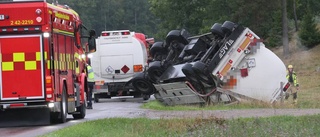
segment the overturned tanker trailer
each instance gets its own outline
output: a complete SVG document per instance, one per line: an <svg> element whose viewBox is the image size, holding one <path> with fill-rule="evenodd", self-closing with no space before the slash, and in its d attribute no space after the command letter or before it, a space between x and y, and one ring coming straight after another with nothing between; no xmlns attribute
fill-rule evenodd
<svg viewBox="0 0 320 137"><path fill-rule="evenodd" d="M154 94L155 98L167 105L217 103L222 102L229 103L243 99L260 101L273 103L279 100L282 92L290 86L286 78L286 68L284 64L273 52L266 48L258 36L248 28L242 26L226 20L223 24L215 23L212 27L209 33L192 37L184 30L171 30L164 41L154 43L150 50L153 60L146 71L138 74L130 81L134 88L146 94Z"/></svg>

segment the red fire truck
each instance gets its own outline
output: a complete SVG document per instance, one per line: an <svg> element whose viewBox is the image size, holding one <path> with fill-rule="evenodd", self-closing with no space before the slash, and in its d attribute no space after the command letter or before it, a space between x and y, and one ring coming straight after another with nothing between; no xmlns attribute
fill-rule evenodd
<svg viewBox="0 0 320 137"><path fill-rule="evenodd" d="M9 119L4 116L13 116L10 112L20 112L20 114L32 113L32 115L46 116L52 120L62 122L66 122L67 114L72 114L75 119L85 118L86 112L86 94L87 86L85 70L85 65L86 59L82 56L91 51L95 51L95 44L86 46L87 41L94 37L90 36L94 30L88 31L84 26L77 13L69 7L56 4L50 4L43 0L8 0L4 1L0 1L0 51L1 56L0 73L0 111L0 123L6 122ZM41 110L41 113L35 113L34 110Z"/></svg>

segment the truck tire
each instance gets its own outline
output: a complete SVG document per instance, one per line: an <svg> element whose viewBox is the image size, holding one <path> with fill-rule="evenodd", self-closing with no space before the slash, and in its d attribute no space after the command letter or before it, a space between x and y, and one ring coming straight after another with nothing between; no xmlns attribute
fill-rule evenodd
<svg viewBox="0 0 320 137"><path fill-rule="evenodd" d="M143 95L143 100L148 100L150 97L150 95Z"/></svg>
<svg viewBox="0 0 320 137"><path fill-rule="evenodd" d="M230 21L226 21L222 24L221 28L224 33L228 36L231 34L235 26L235 23L234 23Z"/></svg>
<svg viewBox="0 0 320 137"><path fill-rule="evenodd" d="M193 70L198 77L200 81L206 84L211 86L216 85L213 83L215 83L211 76L212 75L211 72L207 72L206 69L206 64L202 62L199 61L195 63L192 67Z"/></svg>
<svg viewBox="0 0 320 137"><path fill-rule="evenodd" d="M95 103L99 103L99 95L96 95L95 93L94 97L94 101Z"/></svg>
<svg viewBox="0 0 320 137"><path fill-rule="evenodd" d="M222 30L222 25L218 23L215 23L211 28L211 33L217 37L221 39L226 36L225 35L225 34Z"/></svg>
<svg viewBox="0 0 320 137"><path fill-rule="evenodd" d="M193 70L192 68L192 64L188 64L190 63L186 64L182 67L182 71L187 78L188 79L191 81L196 82L200 81L199 80L197 76Z"/></svg>
<svg viewBox="0 0 320 137"><path fill-rule="evenodd" d="M156 55L157 53L157 55L161 54L159 55L166 54L166 50L163 46L163 42L155 42L150 49L150 56L151 54L152 58L156 58L155 54Z"/></svg>
<svg viewBox="0 0 320 137"><path fill-rule="evenodd" d="M181 30L172 30L167 34L166 39L166 46L170 45L171 42L176 41L185 45L189 43L189 41L187 39L188 35L186 31L185 30L179 31Z"/></svg>
<svg viewBox="0 0 320 137"><path fill-rule="evenodd" d="M75 114L73 114L73 118L76 119L83 119L85 117L86 113L86 103L87 105L86 101L87 103L86 98L81 105L82 106L77 107L77 113ZM86 97L86 94L85 95Z"/></svg>
<svg viewBox="0 0 320 137"><path fill-rule="evenodd" d="M151 82L156 83L164 72L164 69L163 69L160 61L155 61L151 63L150 63L149 67L147 71L148 71L148 75L151 81Z"/></svg>
<svg viewBox="0 0 320 137"><path fill-rule="evenodd" d="M60 123L65 123L67 120L67 114L68 116L67 111L68 106L67 101L66 88L67 87L63 86L63 91L61 99L60 108L61 109L60 114Z"/></svg>

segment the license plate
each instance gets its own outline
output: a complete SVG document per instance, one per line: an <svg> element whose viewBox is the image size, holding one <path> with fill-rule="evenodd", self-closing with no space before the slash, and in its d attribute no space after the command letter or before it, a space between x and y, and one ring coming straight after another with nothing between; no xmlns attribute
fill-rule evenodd
<svg viewBox="0 0 320 137"><path fill-rule="evenodd" d="M4 20L5 18L5 16L4 15L0 15L0 20Z"/></svg>

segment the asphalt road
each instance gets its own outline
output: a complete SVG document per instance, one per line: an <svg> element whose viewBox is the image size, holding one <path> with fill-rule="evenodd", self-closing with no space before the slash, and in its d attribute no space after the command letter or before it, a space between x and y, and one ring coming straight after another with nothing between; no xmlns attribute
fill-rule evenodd
<svg viewBox="0 0 320 137"><path fill-rule="evenodd" d="M81 122L103 118L120 117L132 118L143 117L154 119L161 118L189 118L193 117L204 118L216 117L219 118L230 119L242 117L266 117L284 115L298 116L305 115L309 115L320 114L320 109L274 109L270 108L262 109L248 109L220 110L194 111L157 111L153 110L141 109L140 107L144 102L141 98L137 99L127 99L124 103L119 99L103 100L99 103L94 103L92 110L87 110L87 114L85 119L79 120L73 120L72 115L68 116L68 122L61 124L57 124L45 126L38 126L16 127L10 127L0 128L0 137L33 137L49 133L50 132L70 126ZM154 100L153 96L150 100Z"/></svg>
<svg viewBox="0 0 320 137"><path fill-rule="evenodd" d="M0 137L33 137L49 133L50 132L70 126L81 122L98 119L104 118L119 117L129 117L127 118L143 117L144 111L147 111L146 110L139 108L144 102L142 98L138 98L134 99L133 98L129 98L124 102L117 98L113 98L115 99L101 99L99 103L95 103L93 104L93 108L94 109L90 110L87 109L87 113L85 119L77 120L72 119L72 115L68 115L68 120L66 123L60 124L56 124L45 126L36 126L14 127L8 127L0 128Z"/></svg>

